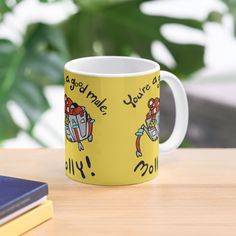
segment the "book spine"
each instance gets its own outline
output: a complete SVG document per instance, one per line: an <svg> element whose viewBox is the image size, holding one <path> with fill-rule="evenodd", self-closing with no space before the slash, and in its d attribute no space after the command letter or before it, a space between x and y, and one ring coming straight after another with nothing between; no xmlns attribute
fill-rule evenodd
<svg viewBox="0 0 236 236"><path fill-rule="evenodd" d="M35 208L18 217L11 221L1 226L0 227L0 235L2 236L6 236L21 235L40 224L53 217L53 206L52 202L47 200L46 202ZM47 235L47 231L46 233L42 234L43 235Z"/></svg>
<svg viewBox="0 0 236 236"><path fill-rule="evenodd" d="M0 212L0 219L5 217L14 212L44 197L48 195L48 186L49 185L45 184L32 191L28 192L21 197L16 199L17 200L13 201L2 208Z"/></svg>

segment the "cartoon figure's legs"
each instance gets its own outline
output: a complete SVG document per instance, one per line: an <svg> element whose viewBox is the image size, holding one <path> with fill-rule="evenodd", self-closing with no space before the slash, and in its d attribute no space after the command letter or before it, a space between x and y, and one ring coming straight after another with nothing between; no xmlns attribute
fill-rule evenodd
<svg viewBox="0 0 236 236"><path fill-rule="evenodd" d="M81 142L79 137L78 130L77 128L74 128L74 132L76 136L76 139L78 143L78 147L79 151L84 150L84 148Z"/></svg>
<svg viewBox="0 0 236 236"><path fill-rule="evenodd" d="M136 141L136 155L137 157L141 157L142 155L140 144L141 136L143 135L144 131L143 127L139 128L139 130L134 134L137 136Z"/></svg>
<svg viewBox="0 0 236 236"><path fill-rule="evenodd" d="M88 115L88 141L91 142L92 142L93 138L92 132L93 128L93 123L96 121L93 119Z"/></svg>
<svg viewBox="0 0 236 236"><path fill-rule="evenodd" d="M81 142L78 142L78 145L79 151L84 150L84 148Z"/></svg>
<svg viewBox="0 0 236 236"><path fill-rule="evenodd" d="M135 134L137 136L136 141L136 155L137 157L141 157L142 155L141 146L140 141L141 143L141 138L143 135L145 131L146 133L151 140L153 140L152 136L151 136L150 132L147 127L143 124Z"/></svg>

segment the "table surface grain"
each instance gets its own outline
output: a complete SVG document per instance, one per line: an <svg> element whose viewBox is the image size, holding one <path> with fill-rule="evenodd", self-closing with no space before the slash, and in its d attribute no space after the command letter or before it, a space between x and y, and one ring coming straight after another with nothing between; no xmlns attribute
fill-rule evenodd
<svg viewBox="0 0 236 236"><path fill-rule="evenodd" d="M29 236L49 236L54 235L59 236L82 235L107 235L111 236L122 235L153 235L157 236L168 235L194 236L211 235L217 236L228 235L236 235L236 149L180 149L174 152L159 157L159 176L154 180L143 184L127 186L112 187L96 186L82 184L69 180L64 173L64 155L63 150L43 149L13 150L1 149L0 154L0 174L38 180L48 182L50 194L49 199L53 200L55 213L54 218L46 222L25 234Z"/></svg>

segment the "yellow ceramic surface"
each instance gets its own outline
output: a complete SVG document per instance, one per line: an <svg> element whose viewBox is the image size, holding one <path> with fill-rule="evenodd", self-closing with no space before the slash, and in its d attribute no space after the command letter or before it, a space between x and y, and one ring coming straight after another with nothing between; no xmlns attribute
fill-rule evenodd
<svg viewBox="0 0 236 236"><path fill-rule="evenodd" d="M159 70L153 73L134 77L115 77L111 78L95 76L87 76L74 73L65 70L64 76L65 96L65 161L66 175L71 179L85 183L104 185L122 185L140 183L152 179L157 175L158 171L159 117L159 105L160 89Z"/></svg>

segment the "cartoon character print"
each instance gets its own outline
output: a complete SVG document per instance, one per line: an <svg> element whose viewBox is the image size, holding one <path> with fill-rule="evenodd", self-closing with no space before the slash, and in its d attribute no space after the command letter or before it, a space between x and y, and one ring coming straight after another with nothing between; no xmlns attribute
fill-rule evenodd
<svg viewBox="0 0 236 236"><path fill-rule="evenodd" d="M155 141L158 139L159 135L159 128L160 108L160 99L158 98L151 98L148 102L147 106L148 104L149 111L146 115L146 117L145 121L146 125L144 124L142 124L142 125L135 134L137 136L136 141L136 156L141 158L142 154L140 143L141 139L145 131L151 141Z"/></svg>
<svg viewBox="0 0 236 236"><path fill-rule="evenodd" d="M93 139L93 133L92 135L93 128L93 124L95 120L91 118L89 114L87 112L85 107L81 106L74 102L66 95L65 96L65 134L68 141L73 142L77 142L79 151L85 150L81 142L87 139L91 143Z"/></svg>

